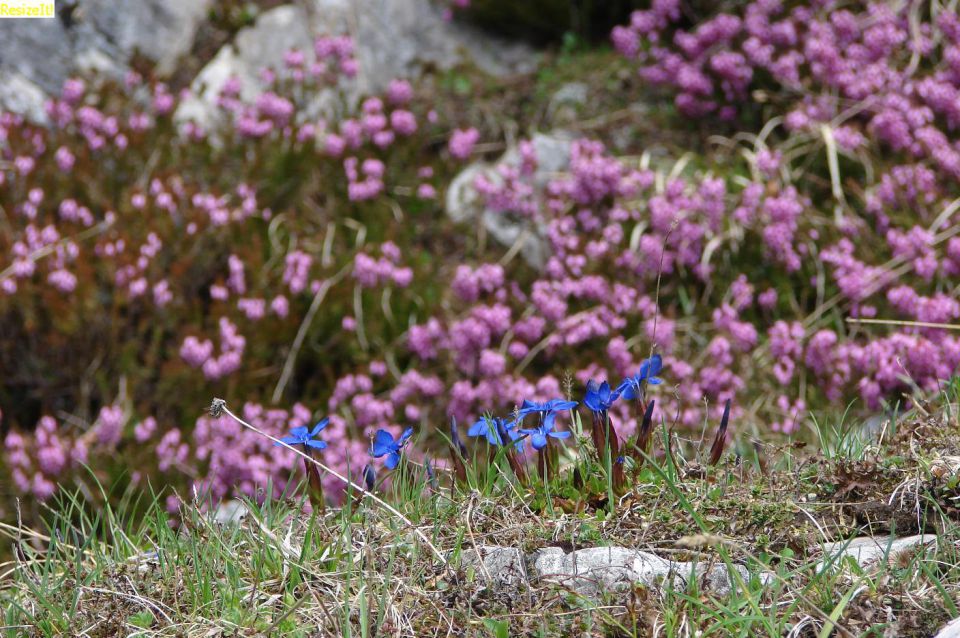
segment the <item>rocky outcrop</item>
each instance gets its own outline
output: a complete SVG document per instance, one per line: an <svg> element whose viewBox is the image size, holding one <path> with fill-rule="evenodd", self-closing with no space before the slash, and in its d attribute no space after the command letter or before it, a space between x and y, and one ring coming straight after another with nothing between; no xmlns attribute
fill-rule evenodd
<svg viewBox="0 0 960 638"><path fill-rule="evenodd" d="M860 537L852 540L825 544L822 565L840 565L845 558L851 558L863 568L872 567L882 561L893 562L900 555L920 549L934 547L938 537L934 535L917 535L903 538L883 537Z"/></svg>
<svg viewBox="0 0 960 638"><path fill-rule="evenodd" d="M448 215L454 222L463 223L480 217L486 232L503 246L509 248L522 241L519 253L529 265L538 270L543 268L549 256L549 250L545 236L545 228L509 212L490 210L485 207L474 185L478 175L484 174L491 183L498 184L502 179L498 170L503 165L517 166L521 161L518 149L512 148L494 163L475 162L463 170L452 180L446 192L445 207ZM537 159L537 169L529 179L538 192L542 192L548 182L569 167L574 137L562 131L546 133L536 133L531 139Z"/></svg>
<svg viewBox="0 0 960 638"><path fill-rule="evenodd" d="M596 598L604 593L622 591L640 585L653 589L669 588L683 590L695 582L699 590L717 596L725 596L755 576L764 587L775 579L773 572L759 571L752 575L745 565L719 561L674 561L649 552L617 546L586 548L568 552L558 547L546 547L525 555L516 547L482 546L476 549L465 549L460 556L461 566L472 567L483 578L486 586L514 587L522 585L554 585L586 597ZM919 535L903 538L881 537L865 537L842 542L825 544L820 564L824 567L842 567L848 558L854 560L863 571L876 567L883 560L893 560L902 553L935 546L937 536Z"/></svg>
<svg viewBox="0 0 960 638"><path fill-rule="evenodd" d="M747 582L751 576L743 565L710 564L668 560L651 553L620 547L596 547L567 552L557 547L543 548L525 556L516 548L492 546L481 546L478 550L470 549L463 552L461 558L463 566L472 566L491 586L544 585L558 586L586 597L596 597L603 593L626 590L638 584L653 588L659 588L668 585L676 589L685 589L694 578L702 590L721 596L728 594L740 582ZM764 583L771 577L764 574Z"/></svg>
<svg viewBox="0 0 960 638"><path fill-rule="evenodd" d="M232 41L223 46L198 75L192 87L199 95L183 113L202 122L211 119L218 90L231 74L250 81L244 83L248 92L258 91L259 71L264 67L278 67L285 51L293 47L310 52L314 36L348 34L354 37L359 71L353 90L358 94L382 91L393 77L412 78L428 71L469 64L495 75L531 71L537 58L529 47L492 37L473 28L443 19L442 8L430 0L315 0L278 6L260 15L252 26L241 30ZM44 96L57 92L69 76L92 71L120 77L136 54L154 62L161 77L174 71L179 61L194 48L196 36L211 7L211 0L64 0L59 3L57 20L0 20L0 107L42 120Z"/></svg>
<svg viewBox="0 0 960 638"><path fill-rule="evenodd" d="M207 15L212 0L77 0L57 2L58 19L0 20L0 108L24 114L39 122L43 120L43 101L47 95L57 92L67 78L74 74L94 71L118 77L127 69L132 58L139 55L155 62L161 74L173 72L179 59L190 50L200 24Z"/></svg>
<svg viewBox="0 0 960 638"><path fill-rule="evenodd" d="M357 45L356 56L360 66L359 85L363 92L381 91L391 79L399 77L410 78L434 69L449 69L462 64L472 64L489 74L497 76L507 74L533 71L537 56L526 46L493 37L468 26L445 20L439 3L428 0L312 0L310 21L316 34L351 33Z"/></svg>

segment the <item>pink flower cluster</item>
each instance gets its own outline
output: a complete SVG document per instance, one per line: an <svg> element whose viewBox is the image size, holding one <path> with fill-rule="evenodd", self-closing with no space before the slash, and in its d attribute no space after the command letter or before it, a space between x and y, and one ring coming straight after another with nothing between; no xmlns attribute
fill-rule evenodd
<svg viewBox="0 0 960 638"><path fill-rule="evenodd" d="M240 368L246 344L246 339L238 330L236 326L227 317L221 317L219 321L220 341L220 353L215 355L213 342L209 339L201 340L193 336L189 336L185 338L180 348L180 357L191 367L200 368L207 379L214 380L230 375Z"/></svg>
<svg viewBox="0 0 960 638"><path fill-rule="evenodd" d="M357 253L354 258L353 277L360 286L367 288L371 288L391 283L401 288L408 287L413 279L413 271L410 267L400 266L401 252L399 248L395 243L388 241L380 245L381 258L374 258L364 252Z"/></svg>

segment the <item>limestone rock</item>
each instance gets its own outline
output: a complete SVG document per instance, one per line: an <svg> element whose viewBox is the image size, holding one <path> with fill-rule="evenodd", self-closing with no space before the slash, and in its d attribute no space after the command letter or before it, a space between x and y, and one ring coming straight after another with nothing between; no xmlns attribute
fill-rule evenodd
<svg viewBox="0 0 960 638"><path fill-rule="evenodd" d="M448 69L460 64L473 63L486 72L497 75L534 69L536 56L529 48L485 35L466 27L444 21L441 10L429 0L314 0L307 3L279 6L260 15L254 25L242 30L232 43L225 45L198 75L191 88L195 96L178 108L178 121L191 120L209 128L217 119L216 99L224 83L232 76L237 76L243 84L242 98L249 100L262 89L258 73L265 67L282 68L283 53L292 48L301 49L310 59L315 37L351 34L359 69L357 78L341 87L351 101L359 96L384 91L392 79L415 77L434 69ZM321 112L331 97L321 94L312 109Z"/></svg>
<svg viewBox="0 0 960 638"><path fill-rule="evenodd" d="M92 70L118 77L125 71L134 55L139 54L155 62L161 74L173 71L178 60L190 50L197 30L211 5L211 0L85 0L81 3L58 2L59 19L0 21L0 91L0 107L42 121L42 103L46 96L57 93L66 79L75 73ZM72 5L77 5L67 18L65 13Z"/></svg>
<svg viewBox="0 0 960 638"><path fill-rule="evenodd" d="M523 555L519 549L509 547L489 546L480 546L477 550L469 549L462 552L461 556L462 566L473 566L479 576L485 578L489 576L494 585L514 585L525 584L527 580L526 575Z"/></svg>
<svg viewBox="0 0 960 638"><path fill-rule="evenodd" d="M685 589L691 578L697 577L700 589L719 596L727 595L734 587L736 582L725 564L709 566L701 563L671 561L647 552L620 547L602 547L582 549L568 554L556 547L539 550L529 557L531 578L535 577L547 582L559 584L579 594L592 597L604 592L623 590L639 584L656 589L667 584L676 589ZM743 565L733 565L744 582L749 579L749 571Z"/></svg>
<svg viewBox="0 0 960 638"><path fill-rule="evenodd" d="M960 638L960 617L952 621L942 628L933 638Z"/></svg>
<svg viewBox="0 0 960 638"><path fill-rule="evenodd" d="M315 26L318 31L341 32L344 24L348 25L357 45L356 56L360 66L361 89L368 92L382 90L394 77L413 77L433 68L445 70L464 63L472 63L488 74L497 75L532 71L537 57L528 47L493 37L467 26L444 20L442 8L429 0L356 0L351 3L344 0L314 0Z"/></svg>
<svg viewBox="0 0 960 638"><path fill-rule="evenodd" d="M496 162L492 164L477 162L468 166L453 179L446 192L445 206L448 216L456 222L461 223L480 217L487 232L501 245L510 248L522 239L524 243L519 252L529 265L539 270L543 268L549 256L549 250L545 236L545 229L511 213L484 209L474 185L477 176L483 174L496 185L502 179L497 169L502 165L518 165L520 161L519 151L512 147ZM549 133L536 133L531 139L536 153L538 164L536 172L531 176L531 181L539 192L548 182L569 167L574 136L562 131Z"/></svg>
<svg viewBox="0 0 960 638"><path fill-rule="evenodd" d="M870 567L885 559L893 560L898 555L923 547L933 546L937 541L937 535L917 535L903 538L881 537L862 537L847 541L824 544L824 558L820 563L825 566L840 563L842 558L851 557L863 568Z"/></svg>
<svg viewBox="0 0 960 638"><path fill-rule="evenodd" d="M239 78L241 85L240 99L251 102L263 89L259 75L263 68L282 68L284 53L294 48L312 55L314 38L309 27L309 18L306 12L298 6L282 5L260 15L253 25L240 31L233 42L223 46L214 57L200 72L191 85L191 95L179 104L175 117L178 122L193 121L208 130L213 128L220 116L216 103L224 86L231 77Z"/></svg>

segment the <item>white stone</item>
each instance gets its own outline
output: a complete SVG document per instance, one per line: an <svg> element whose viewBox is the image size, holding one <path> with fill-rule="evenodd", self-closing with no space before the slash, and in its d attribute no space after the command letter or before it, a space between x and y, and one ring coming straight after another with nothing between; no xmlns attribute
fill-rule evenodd
<svg viewBox="0 0 960 638"><path fill-rule="evenodd" d="M249 514L249 508L241 501L233 499L224 502L218 505L213 515L213 520L218 524L224 526L236 525L242 522Z"/></svg>
<svg viewBox="0 0 960 638"><path fill-rule="evenodd" d="M697 577L699 586L704 590L719 596L727 595L734 587L735 582L725 564L708 565L701 563L671 561L650 553L621 547L599 547L578 550L568 554L559 548L545 548L533 553L529 558L531 578L535 577L547 582L556 583L584 596L595 596L601 593L626 589L638 584L653 588L661 588L666 584L675 589L686 589L691 578ZM749 571L743 565L733 565L745 583L749 578ZM768 574L761 580L766 584L770 579Z"/></svg>
<svg viewBox="0 0 960 638"><path fill-rule="evenodd" d="M842 563L844 558L851 557L862 567L866 568L872 566L882 560L894 560L897 556L924 546L929 547L935 545L938 537L934 535L916 535L902 538L880 537L862 537L847 541L823 544L824 557L821 561L821 566L838 565Z"/></svg>

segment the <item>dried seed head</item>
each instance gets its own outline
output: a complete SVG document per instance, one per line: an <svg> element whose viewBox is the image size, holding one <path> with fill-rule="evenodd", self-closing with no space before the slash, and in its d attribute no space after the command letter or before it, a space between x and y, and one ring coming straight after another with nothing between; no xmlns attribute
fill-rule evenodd
<svg viewBox="0 0 960 638"><path fill-rule="evenodd" d="M218 398L214 398L211 403L209 410L209 415L214 418L218 418L223 415L223 411L226 406L226 401L222 399Z"/></svg>

